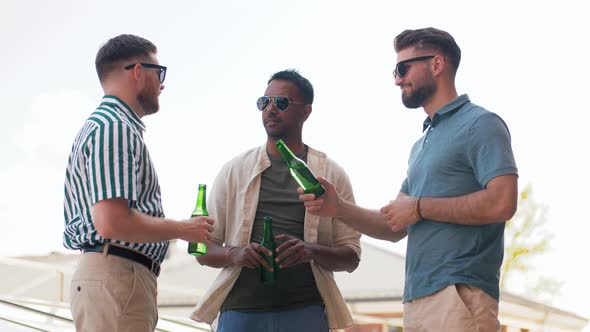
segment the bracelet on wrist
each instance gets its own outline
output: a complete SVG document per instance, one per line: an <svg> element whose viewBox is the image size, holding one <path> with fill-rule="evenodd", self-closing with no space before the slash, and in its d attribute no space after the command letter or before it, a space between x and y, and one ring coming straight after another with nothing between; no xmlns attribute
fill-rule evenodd
<svg viewBox="0 0 590 332"><path fill-rule="evenodd" d="M236 248L234 247L230 247L232 246L228 247L226 248L228 248L225 253L225 260L228 262L230 262L230 256L229 258L230 252L234 249Z"/></svg>
<svg viewBox="0 0 590 332"><path fill-rule="evenodd" d="M417 222L419 222L423 220L424 219L422 215L421 206L421 201L422 197L418 197L418 199L416 201L416 208Z"/></svg>

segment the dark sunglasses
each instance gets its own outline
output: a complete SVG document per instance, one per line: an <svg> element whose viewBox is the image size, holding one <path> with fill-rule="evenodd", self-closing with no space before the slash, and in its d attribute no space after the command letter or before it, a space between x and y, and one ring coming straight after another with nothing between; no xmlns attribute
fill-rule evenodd
<svg viewBox="0 0 590 332"><path fill-rule="evenodd" d="M303 103L298 103L291 101L288 97L284 96L277 96L271 97L267 96L263 96L257 99L257 107L260 111L264 111L268 106L272 100L276 109L280 111L286 111L290 104L301 105L306 105Z"/></svg>
<svg viewBox="0 0 590 332"><path fill-rule="evenodd" d="M398 63L397 63L396 67L393 72L394 79L395 78L403 78L407 73L409 66L407 66L408 63L422 61L433 58L436 56L434 55L431 55L427 56L422 56L405 60Z"/></svg>
<svg viewBox="0 0 590 332"><path fill-rule="evenodd" d="M159 65L146 63L137 63L135 64L131 64L124 67L125 70L128 70L132 68L136 65L138 64L146 68L155 69L159 70L158 77L161 84L164 82L166 75L167 68L168 67Z"/></svg>

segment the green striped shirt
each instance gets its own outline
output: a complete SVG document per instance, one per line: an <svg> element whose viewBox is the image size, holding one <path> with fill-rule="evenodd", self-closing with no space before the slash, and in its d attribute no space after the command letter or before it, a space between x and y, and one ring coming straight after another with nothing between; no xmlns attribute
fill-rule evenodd
<svg viewBox="0 0 590 332"><path fill-rule="evenodd" d="M119 98L107 95L103 97L101 104L89 117L75 139L69 158L66 172L64 209L65 227L63 241L65 247L74 250L109 242L135 250L161 263L169 246L167 241L154 243L133 243L102 238L95 228L91 215L91 207L99 201L114 198L126 198L129 202L129 207L155 217L164 217L158 179L143 138L145 127L139 117Z"/></svg>

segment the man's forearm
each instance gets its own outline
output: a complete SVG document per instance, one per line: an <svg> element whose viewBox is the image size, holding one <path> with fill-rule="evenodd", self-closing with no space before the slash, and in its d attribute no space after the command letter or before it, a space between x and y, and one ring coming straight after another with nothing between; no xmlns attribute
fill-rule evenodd
<svg viewBox="0 0 590 332"><path fill-rule="evenodd" d="M503 222L512 218L516 210L517 192L516 177L511 175L506 175L494 179L489 183L487 188L470 194L458 197L440 198L423 197L420 201L420 210L423 218L436 221L456 224L471 225L482 225Z"/></svg>
<svg viewBox="0 0 590 332"><path fill-rule="evenodd" d="M334 247L329 247L318 244L313 244L312 249L312 257L315 262L324 268L331 271L342 271L353 272L357 267L360 261L355 251L351 248L346 246Z"/></svg>
<svg viewBox="0 0 590 332"><path fill-rule="evenodd" d="M339 215L337 219L345 223L364 234L374 238L396 242L402 239L407 235L407 231L393 232L387 223L387 219L379 211L366 209L344 201L340 206L339 211Z"/></svg>
<svg viewBox="0 0 590 332"><path fill-rule="evenodd" d="M220 245L215 242L207 242L207 254L203 256L196 257L197 261L202 265L204 265L215 268L222 268L230 264L228 254L231 248L232 247L224 247Z"/></svg>
<svg viewBox="0 0 590 332"><path fill-rule="evenodd" d="M495 223L506 220L493 213L493 209L486 207L487 203L481 204L483 194L478 192L466 196L447 198L435 198L423 197L420 201L421 216L425 219L455 224L472 225L482 225Z"/></svg>
<svg viewBox="0 0 590 332"><path fill-rule="evenodd" d="M128 242L141 243L159 242L168 240L178 238L181 232L181 224L174 220L163 218L154 217L143 213L133 209L126 209L126 211L121 209L120 211L110 211L108 215L103 215L101 210L93 210L95 226L103 238L115 239Z"/></svg>

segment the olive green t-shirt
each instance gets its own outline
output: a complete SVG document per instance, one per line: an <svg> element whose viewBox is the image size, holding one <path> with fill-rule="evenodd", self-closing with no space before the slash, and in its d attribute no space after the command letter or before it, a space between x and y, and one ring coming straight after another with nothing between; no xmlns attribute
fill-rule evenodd
<svg viewBox="0 0 590 332"><path fill-rule="evenodd" d="M261 279L261 273L260 268L255 269L243 268L237 280L222 306L221 311L228 310L251 311L273 311L282 310L322 303L322 299L318 291L312 271L309 263L303 263L279 270L278 280L270 284L262 284ZM293 236L303 240L305 212L305 207L299 199L297 191L298 185L291 176L286 163L282 157L269 154L271 166L262 173L259 199L251 236L251 242L261 243L263 236L263 220L265 216L271 216L273 220L273 230L274 236L285 234ZM298 157L306 162L307 148ZM281 245L277 241L277 246Z"/></svg>

